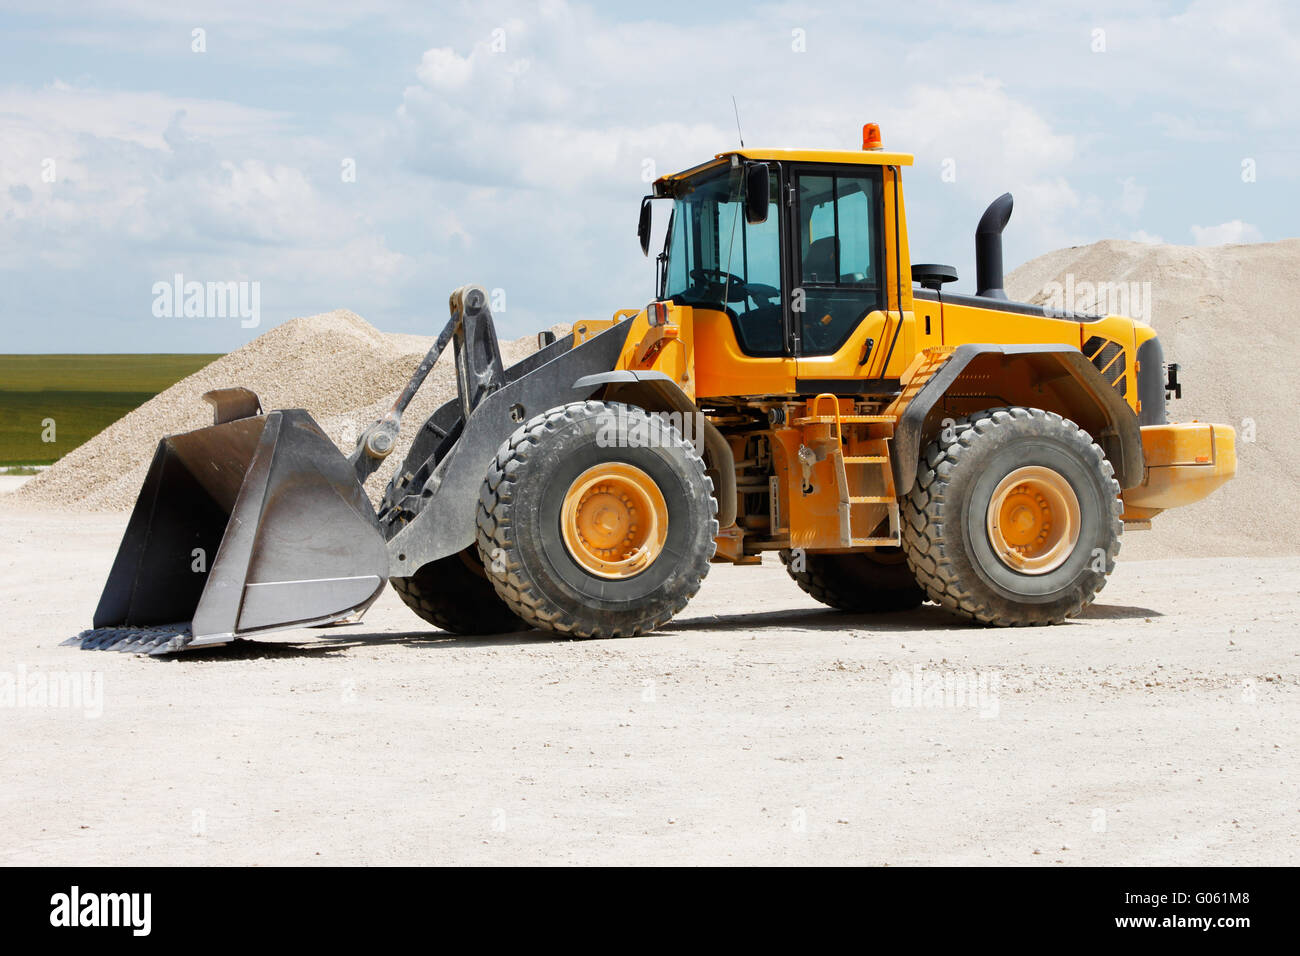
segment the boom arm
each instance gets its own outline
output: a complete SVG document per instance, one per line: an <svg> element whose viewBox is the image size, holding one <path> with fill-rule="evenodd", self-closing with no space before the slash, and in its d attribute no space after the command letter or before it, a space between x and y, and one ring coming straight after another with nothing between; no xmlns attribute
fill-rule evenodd
<svg viewBox="0 0 1300 956"><path fill-rule="evenodd" d="M403 414L449 343L455 339L460 390L466 416L484 396L500 386L502 378L501 360L485 292L480 286L463 286L451 294L449 302L450 319L417 367L406 385L386 414L363 432L348 460L355 470L358 480L363 483L394 449ZM485 340L486 368L478 369L465 348L467 337ZM468 325L471 335L466 335Z"/></svg>

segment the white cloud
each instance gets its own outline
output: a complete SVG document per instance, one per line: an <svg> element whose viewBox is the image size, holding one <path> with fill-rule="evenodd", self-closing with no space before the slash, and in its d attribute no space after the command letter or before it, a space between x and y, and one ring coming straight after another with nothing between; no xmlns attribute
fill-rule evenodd
<svg viewBox="0 0 1300 956"><path fill-rule="evenodd" d="M1129 240L1149 244L1163 244L1165 240L1160 236L1149 233L1140 229L1130 234Z"/></svg>
<svg viewBox="0 0 1300 956"><path fill-rule="evenodd" d="M94 4L51 4L26 0L7 0L5 8L10 14L24 8L30 15L50 18L40 31L42 38L92 51L104 49L116 51L129 50L133 57L149 56L174 62L192 60L191 31L199 27L207 31L208 56L225 63L283 66L288 62L317 69L345 67L352 59L349 41L359 32L384 24L401 31L410 30L418 12L402 0L367 0L366 4L333 0L266 2L262 0L226 0L218 5L200 0L170 0L165 4L146 0L99 0ZM442 18L443 11L430 6L429 16Z"/></svg>
<svg viewBox="0 0 1300 956"><path fill-rule="evenodd" d="M1183 142L1200 143L1223 141L1229 137L1223 130L1205 126L1202 120L1157 111L1152 116L1153 123L1158 126L1167 138Z"/></svg>
<svg viewBox="0 0 1300 956"><path fill-rule="evenodd" d="M684 57L680 33L674 46L665 26L647 26L642 43L632 39L626 26L599 22L588 10L551 2L530 19L508 18L497 36L483 32L464 52L442 46L426 50L414 72L420 83L407 87L397 108L396 138L411 167L436 179L476 186L542 188L549 191L614 192L639 183L644 160L652 159L660 173L697 161L731 142L730 134L712 123L692 121L690 110L651 110L636 96L645 74L632 70L621 54L632 44L657 49L654 76L664 96L675 86L690 86L686 74L672 70L671 59ZM708 61L708 44L698 40L685 43L699 55L695 79Z"/></svg>
<svg viewBox="0 0 1300 956"><path fill-rule="evenodd" d="M1121 189L1120 208L1123 213L1130 217L1136 217L1141 211L1145 204L1147 193L1146 187L1138 185L1135 177L1129 176L1120 181Z"/></svg>
<svg viewBox="0 0 1300 956"><path fill-rule="evenodd" d="M118 94L63 88L37 91L25 100L19 91L6 91L3 102L12 134L0 168L0 215L15 225L41 230L46 245L57 247L66 262L102 255L102 245L129 241L153 243L238 243L259 245L292 243L319 247L345 216L312 185L302 168L237 154L234 133L267 124L267 117L253 113L239 121L241 111L228 105L169 99L161 95Z"/></svg>
<svg viewBox="0 0 1300 956"><path fill-rule="evenodd" d="M1259 228L1238 219L1213 226L1204 227L1194 224L1191 229L1195 244L1199 246L1209 246L1261 242L1263 238Z"/></svg>
<svg viewBox="0 0 1300 956"><path fill-rule="evenodd" d="M156 150L166 146L164 134L174 114L184 113L188 132L206 139L268 139L284 129L285 113L218 100L176 96L154 91L104 90L57 80L37 89L12 86L0 90L0 114L4 114L7 130L39 131L51 136L86 136L132 143Z"/></svg>
<svg viewBox="0 0 1300 956"><path fill-rule="evenodd" d="M423 84L436 90L455 90L464 87L473 73L473 65L469 58L462 58L449 48L436 48L425 51L417 71L417 75Z"/></svg>

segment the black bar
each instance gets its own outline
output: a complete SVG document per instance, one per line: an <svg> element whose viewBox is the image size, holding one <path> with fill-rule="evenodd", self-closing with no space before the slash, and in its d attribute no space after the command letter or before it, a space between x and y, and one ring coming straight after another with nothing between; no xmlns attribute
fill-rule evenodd
<svg viewBox="0 0 1300 956"><path fill-rule="evenodd" d="M1220 949L1263 940L1291 929L1293 870L1228 868L1068 868L1048 849L1041 864L1016 869L876 868L830 875L809 885L806 875L763 873L730 872L730 907L708 891L719 879L694 869L675 874L674 922L703 915L707 929L730 935L791 931L806 939L852 931L866 939L903 938L927 947L939 942L1041 942L1052 948L1075 948L1080 940L1131 941L1138 946L1209 939ZM559 901L582 899L584 911L618 892L607 878L580 873L551 876L541 883L529 873L463 873L450 882L409 869L219 869L11 869L8 888L0 899L0 919L9 945L36 937L93 944L109 939L129 943L142 939L143 919L99 927L51 925L67 919L74 885L84 914L88 894L148 894L148 938L168 942L201 940L206 948L224 942L284 936L297 943L334 942L350 933L425 932L453 926L474 929L478 912L524 927L531 913L554 922ZM143 917L144 897L132 908L120 912ZM637 852L630 847L625 863L636 865ZM452 863L431 852L429 863ZM747 898L757 904L734 906Z"/></svg>

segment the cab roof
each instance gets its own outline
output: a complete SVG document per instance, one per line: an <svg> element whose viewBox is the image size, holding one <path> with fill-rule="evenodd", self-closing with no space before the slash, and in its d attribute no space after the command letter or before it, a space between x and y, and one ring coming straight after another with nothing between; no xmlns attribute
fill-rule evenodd
<svg viewBox="0 0 1300 956"><path fill-rule="evenodd" d="M681 180L723 164L733 156L759 161L840 164L909 166L913 164L914 158L912 154L875 150L847 150L755 147L729 150L719 153L711 160L680 172L665 175L656 180L656 184Z"/></svg>

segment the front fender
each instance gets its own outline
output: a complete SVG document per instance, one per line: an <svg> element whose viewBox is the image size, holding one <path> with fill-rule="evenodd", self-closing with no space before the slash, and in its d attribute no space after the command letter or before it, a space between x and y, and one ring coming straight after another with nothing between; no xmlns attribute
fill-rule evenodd
<svg viewBox="0 0 1300 956"><path fill-rule="evenodd" d="M475 514L481 485L491 459L501 445L523 422L556 406L593 395L603 386L598 382L578 389L573 383L583 376L612 369L622 351L631 323L618 323L583 343L530 370L483 398L467 419L459 438L438 464L420 492L426 500L418 514L388 541L390 576L409 576L425 564L462 550L475 542Z"/></svg>

